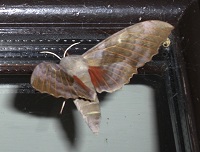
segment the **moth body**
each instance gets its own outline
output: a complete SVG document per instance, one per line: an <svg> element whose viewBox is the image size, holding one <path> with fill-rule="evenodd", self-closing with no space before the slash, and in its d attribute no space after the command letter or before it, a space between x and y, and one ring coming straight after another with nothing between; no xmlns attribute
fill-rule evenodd
<svg viewBox="0 0 200 152"><path fill-rule="evenodd" d="M67 73L72 75L72 76L74 75L81 74L81 73L86 71L88 70L88 66L86 62L82 57L83 56L77 55L71 55L66 57L65 57L61 59L60 64L60 65L66 69Z"/></svg>
<svg viewBox="0 0 200 152"><path fill-rule="evenodd" d="M73 77L74 75L78 77L86 86L95 91L95 89L92 83L89 72L88 71L89 67L87 62L82 56L78 55L71 55L61 59L60 64L65 69L67 73ZM74 102L76 106L81 113L84 119L87 123L91 129L94 133L98 133L99 131L100 113L99 101L95 92L95 96L94 100L88 100L78 99L74 100Z"/></svg>
<svg viewBox="0 0 200 152"><path fill-rule="evenodd" d="M73 77L74 76L78 77L85 85L91 88L94 88L93 84L92 84L90 76L88 71L89 67L87 61L80 55L72 55L65 57L61 59L60 64L69 75Z"/></svg>

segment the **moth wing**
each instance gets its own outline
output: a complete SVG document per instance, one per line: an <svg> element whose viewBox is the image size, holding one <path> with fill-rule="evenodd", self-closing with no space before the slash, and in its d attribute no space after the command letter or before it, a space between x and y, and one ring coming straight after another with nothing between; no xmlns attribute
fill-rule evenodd
<svg viewBox="0 0 200 152"><path fill-rule="evenodd" d="M129 82L132 76L137 73L137 69L142 66L147 62L149 62L154 55L158 53L158 50L160 46L167 38L173 29L173 26L165 22L153 20L147 21L135 24L120 31L109 37L100 43L83 54L83 57L88 61L89 67L89 72L94 86L99 93L104 91L108 92L112 92L120 88L125 84Z"/></svg>
<svg viewBox="0 0 200 152"><path fill-rule="evenodd" d="M31 77L31 84L34 88L42 93L47 93L52 95L56 97L62 97L66 99L70 98L74 98L75 99L81 97L87 99L92 100L95 98L96 92L87 87L78 77L74 76L70 76L63 68L63 67L58 64L46 62L44 62L37 65L34 70Z"/></svg>

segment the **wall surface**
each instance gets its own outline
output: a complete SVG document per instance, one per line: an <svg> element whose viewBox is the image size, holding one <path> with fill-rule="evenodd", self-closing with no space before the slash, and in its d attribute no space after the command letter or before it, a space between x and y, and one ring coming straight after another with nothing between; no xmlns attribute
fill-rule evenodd
<svg viewBox="0 0 200 152"><path fill-rule="evenodd" d="M102 118L100 132L97 136L91 133L91 132L83 121L77 110L73 110L74 119L76 124L76 134L73 142L67 137L59 119L50 117L39 117L25 113L21 113L14 108L13 107L14 97L10 94L6 94L6 90L11 88L8 86L0 86L6 88L0 94L0 150L4 152L53 152L57 151L62 152L103 152L101 151L108 152L159 152L158 140L158 136L156 120L154 97L154 91L152 88L142 85L126 85L123 89L111 94L107 94L101 103L102 111ZM70 121L65 124L70 126Z"/></svg>

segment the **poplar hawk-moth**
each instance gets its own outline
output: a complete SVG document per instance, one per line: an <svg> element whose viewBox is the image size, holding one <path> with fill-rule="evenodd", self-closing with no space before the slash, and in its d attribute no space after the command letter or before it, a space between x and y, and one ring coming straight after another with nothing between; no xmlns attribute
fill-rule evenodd
<svg viewBox="0 0 200 152"><path fill-rule="evenodd" d="M138 23L128 27L112 35L84 53L83 55L70 55L62 58L59 64L47 62L44 62L37 65L34 70L31 77L31 85L37 90L43 93L47 93L52 95L55 97L62 97L66 99L71 98L75 99L74 102L77 108L82 115L85 121L93 132L96 133L99 131L100 115L101 115L99 101L96 92L100 93L104 91L107 92L112 92L118 90L125 84L129 83L131 77L137 73L137 69L145 64L145 63L150 61L154 55L158 53L158 50L161 44L166 40L173 29L173 26L165 22L156 20L151 20Z"/></svg>

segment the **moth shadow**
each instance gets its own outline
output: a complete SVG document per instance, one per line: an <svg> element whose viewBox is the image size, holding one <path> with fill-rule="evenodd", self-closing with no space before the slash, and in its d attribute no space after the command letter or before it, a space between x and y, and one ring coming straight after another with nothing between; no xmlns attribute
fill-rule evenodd
<svg viewBox="0 0 200 152"><path fill-rule="evenodd" d="M60 98L55 98L49 95L45 94L35 93L37 94L17 94L14 99L13 108L19 112L21 112L25 114L40 118L42 117L51 118L55 118L59 120L61 125L60 124L61 128L58 129L65 131L64 132L64 134L66 138L67 142L69 142L72 147L75 147L76 143L77 133L77 129L73 112L76 108L72 100L69 99L65 104L65 106L62 112L62 114L60 114L60 112L64 99Z"/></svg>
<svg viewBox="0 0 200 152"><path fill-rule="evenodd" d="M71 144L72 148L76 148L79 136L78 131L78 127L76 123L75 118L73 111L77 110L72 100L67 100L65 107L61 115L60 112L64 99L60 98L55 98L51 96L46 94L37 93L35 94L17 94L14 101L13 105L14 109L25 114L30 115L36 117L47 117L59 119L61 126L59 129L63 130L64 134L66 138L67 142ZM166 130L166 128L171 128L170 122L170 118L167 100L166 89L164 78L160 76L156 75L137 74L133 76L133 77L130 81L129 85L139 85L137 84L148 86L154 89L155 91L153 96L155 101L157 117L158 134L160 149L164 149L163 145L167 144L165 143L174 135L170 131L170 129ZM109 93L104 92L98 95L100 103L104 103L109 95Z"/></svg>

